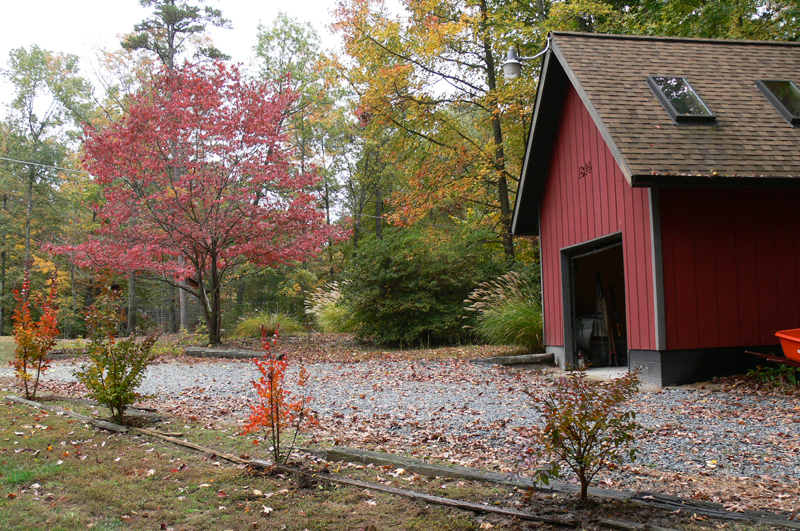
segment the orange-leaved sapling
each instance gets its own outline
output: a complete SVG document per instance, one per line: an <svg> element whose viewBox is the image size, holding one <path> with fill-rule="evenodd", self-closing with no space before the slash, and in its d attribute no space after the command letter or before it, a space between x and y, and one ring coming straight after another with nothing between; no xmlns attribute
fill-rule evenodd
<svg viewBox="0 0 800 531"><path fill-rule="evenodd" d="M288 362L283 355L275 355L272 351L278 340L278 330L270 337L262 326L262 347L265 355L260 359L255 358L254 362L261 374L259 379L253 381L253 386L258 396L257 404L251 406L250 422L243 428L244 433L262 432L263 440L268 444L274 465L285 465L294 449L298 434L301 429L315 425L317 421L307 407L312 399L309 395L301 394L297 399L285 386L285 381ZM306 387L309 375L305 367L300 366L297 386L301 391Z"/></svg>
<svg viewBox="0 0 800 531"><path fill-rule="evenodd" d="M57 319L57 277L55 273L51 276L49 293L47 297L40 296L30 297L30 286L29 271L25 270L22 291L12 290L17 304L13 315L14 325L15 357L11 363L15 370L15 374L22 382L26 399L35 398L41 374L49 368L50 360L48 356L49 351L55 346L59 333ZM32 299L34 304L41 305L41 314L38 320L34 319L31 310Z"/></svg>
<svg viewBox="0 0 800 531"><path fill-rule="evenodd" d="M598 381L589 379L585 371L575 371L569 376L558 378L542 397L530 391L525 391L534 399L533 406L543 417L544 425L535 430L523 446L520 468L533 469L543 460L550 460L550 464L543 469L537 469L536 479L547 485L550 478L560 478L563 464L575 474L579 480L581 500L586 501L590 483L600 471L612 465L621 464L625 456L634 461L636 452L632 445L635 440L635 431L641 427L635 420L635 411L625 407L625 403L637 392L639 386L638 371L614 379Z"/></svg>

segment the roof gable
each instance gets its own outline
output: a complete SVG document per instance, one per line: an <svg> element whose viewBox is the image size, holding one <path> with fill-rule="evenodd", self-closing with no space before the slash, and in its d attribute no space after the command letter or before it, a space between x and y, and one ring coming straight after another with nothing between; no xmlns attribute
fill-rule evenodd
<svg viewBox="0 0 800 531"><path fill-rule="evenodd" d="M551 34L550 48L544 60L514 213L513 230L515 234L535 233L538 226L538 200L547 172L565 82L570 82L579 95L631 186L687 186L800 184L800 127L792 127L755 86L758 79L789 79L800 85L800 43L668 38L555 32ZM675 124L647 83L648 76L685 77L716 116L715 122L708 124ZM526 212L519 212L524 203Z"/></svg>

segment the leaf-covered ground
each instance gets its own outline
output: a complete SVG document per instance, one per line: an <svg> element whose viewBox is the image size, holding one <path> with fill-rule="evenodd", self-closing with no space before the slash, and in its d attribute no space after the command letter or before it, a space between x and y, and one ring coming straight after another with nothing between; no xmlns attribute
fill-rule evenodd
<svg viewBox="0 0 800 531"><path fill-rule="evenodd" d="M320 417L320 425L303 444L310 445L342 445L389 452L400 452L419 458L509 472L515 470L516 445L532 422L529 399L520 390L541 391L551 384L538 371L481 366L470 363L470 359L511 353L509 349L490 347L463 347L401 351L371 349L340 336L313 336L282 340L279 349L293 361L302 360L313 372L312 386L317 388L314 406ZM625 490L645 490L723 503L732 510L759 509L794 512L800 498L797 470L800 465L800 404L795 396L774 395L774 389L744 384L742 379L731 379L683 391L641 392L631 405L646 428L639 433L640 459L596 478L596 486ZM146 403L165 413L181 416L211 428L245 421L253 395L248 392L251 362L199 359L165 355L161 361L169 378L187 377L180 388L164 386L160 395ZM79 394L83 391L73 383L46 382L48 392Z"/></svg>

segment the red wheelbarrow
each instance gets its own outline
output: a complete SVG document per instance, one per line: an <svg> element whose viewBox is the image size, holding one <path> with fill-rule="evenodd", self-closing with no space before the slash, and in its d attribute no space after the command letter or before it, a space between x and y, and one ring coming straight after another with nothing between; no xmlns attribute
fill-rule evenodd
<svg viewBox="0 0 800 531"><path fill-rule="evenodd" d="M780 340L783 351L786 357L793 361L800 362L800 327L799 329L795 329L779 331L775 334Z"/></svg>
<svg viewBox="0 0 800 531"><path fill-rule="evenodd" d="M759 353L746 351L747 354L755 355L768 360L794 367L800 367L800 328L796 329L784 330L775 333L780 340L783 351L786 357L782 357Z"/></svg>

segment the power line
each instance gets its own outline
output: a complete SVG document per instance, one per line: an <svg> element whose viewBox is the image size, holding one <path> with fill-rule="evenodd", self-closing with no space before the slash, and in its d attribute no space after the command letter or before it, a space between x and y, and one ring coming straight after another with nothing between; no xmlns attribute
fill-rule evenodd
<svg viewBox="0 0 800 531"><path fill-rule="evenodd" d="M0 156L0 160L17 163L29 165L36 166L44 168L53 169L70 172L79 173L90 175L88 171L65 168L61 167L52 165L48 165L27 161L9 158Z"/></svg>

